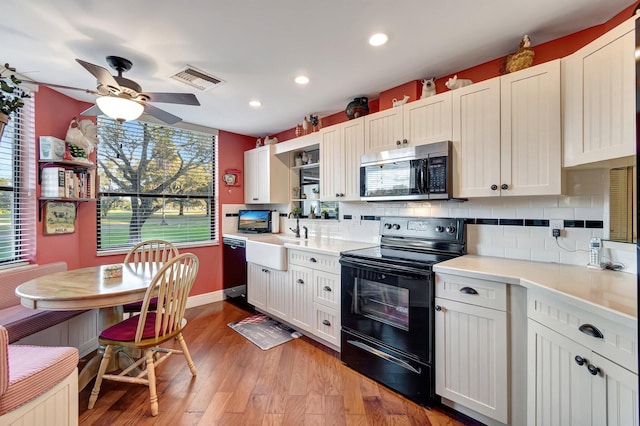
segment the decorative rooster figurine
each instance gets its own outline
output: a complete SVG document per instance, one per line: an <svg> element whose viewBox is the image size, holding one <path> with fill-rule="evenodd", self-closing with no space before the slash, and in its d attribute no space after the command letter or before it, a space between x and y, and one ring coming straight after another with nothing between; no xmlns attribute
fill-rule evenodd
<svg viewBox="0 0 640 426"><path fill-rule="evenodd" d="M532 65L534 57L534 52L532 48L530 39L528 35L524 35L519 45L518 51L515 53L507 56L504 63L503 74L510 73L530 67Z"/></svg>

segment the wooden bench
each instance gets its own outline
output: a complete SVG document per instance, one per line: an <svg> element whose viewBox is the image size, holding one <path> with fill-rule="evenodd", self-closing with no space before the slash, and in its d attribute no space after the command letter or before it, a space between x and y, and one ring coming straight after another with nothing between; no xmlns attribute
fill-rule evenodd
<svg viewBox="0 0 640 426"><path fill-rule="evenodd" d="M77 348L9 345L8 331L0 325L0 425L67 425L76 426L78 422L78 353Z"/></svg>

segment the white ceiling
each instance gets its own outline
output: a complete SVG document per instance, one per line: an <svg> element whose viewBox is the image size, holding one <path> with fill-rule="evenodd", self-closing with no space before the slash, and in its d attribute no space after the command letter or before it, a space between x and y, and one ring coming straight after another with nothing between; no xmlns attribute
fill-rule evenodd
<svg viewBox="0 0 640 426"><path fill-rule="evenodd" d="M7 62L34 80L95 90L95 79L76 62L76 58L108 68L105 59L107 55L121 56L133 61L133 69L124 76L139 83L146 92L193 92L202 105L198 107L164 104L154 105L183 118L185 122L261 137L295 127L309 112L323 116L342 111L350 100L361 95L377 98L380 92L415 79L444 76L514 52L523 34L530 34L533 46L604 22L635 2L630 0L450 0L436 2L432 0L191 0L179 2L164 0L55 0L2 0L0 27L1 52L0 61ZM168 77L187 64L207 71L227 82L207 92L199 92ZM368 37L379 30L388 33L391 40L384 46L375 49L367 44ZM293 78L304 73L312 80L306 87L295 85ZM74 98L93 102L94 96L80 92L65 91ZM256 110L247 106L251 99L259 99L264 105Z"/></svg>

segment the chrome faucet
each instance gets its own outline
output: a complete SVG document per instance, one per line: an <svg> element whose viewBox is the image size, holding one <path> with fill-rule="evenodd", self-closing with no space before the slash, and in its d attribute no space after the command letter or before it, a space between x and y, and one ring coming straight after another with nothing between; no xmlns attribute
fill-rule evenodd
<svg viewBox="0 0 640 426"><path fill-rule="evenodd" d="M304 238L307 239L308 239L308 228L305 226L303 226L304 232Z"/></svg>
<svg viewBox="0 0 640 426"><path fill-rule="evenodd" d="M298 238L300 238L300 230L299 221L299 217L296 217L296 229L290 228L291 231L295 233L295 237Z"/></svg>

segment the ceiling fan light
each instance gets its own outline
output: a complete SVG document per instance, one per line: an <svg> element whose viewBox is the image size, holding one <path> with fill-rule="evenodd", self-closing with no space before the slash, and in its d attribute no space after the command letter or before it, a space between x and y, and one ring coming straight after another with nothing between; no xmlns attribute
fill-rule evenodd
<svg viewBox="0 0 640 426"><path fill-rule="evenodd" d="M141 116L144 110L144 106L142 104L126 98L113 96L101 96L96 99L96 103L102 112L109 117L119 121L125 121L134 120Z"/></svg>

